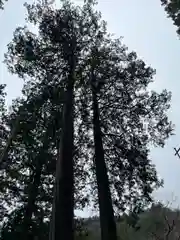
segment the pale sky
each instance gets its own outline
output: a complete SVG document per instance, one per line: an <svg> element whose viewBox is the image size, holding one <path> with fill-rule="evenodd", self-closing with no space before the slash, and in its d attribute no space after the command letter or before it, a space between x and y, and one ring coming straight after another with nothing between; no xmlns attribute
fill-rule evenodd
<svg viewBox="0 0 180 240"><path fill-rule="evenodd" d="M178 109L178 101L180 104L180 93L179 91L180 83L178 83L180 76L180 62L178 65L180 53L180 39L177 38L176 29L173 25L171 19L167 19L164 9L160 5L160 0L138 0L134 1L130 0L99 0L98 10L101 10L103 17L108 23L108 30L116 35L117 37L122 36L124 37L123 43L130 48L129 49L137 52L138 56L144 60L148 64L155 68L157 72L155 78L155 82L153 85L153 90L161 91L164 87L168 90L172 91L172 106L168 116L176 126L176 136L171 137L167 142L164 149L158 148L152 150L151 154L153 162L156 164L158 173L165 180L164 188L155 193L155 197L160 200L166 201L172 201L172 194L177 197L176 204L180 205L180 191L179 187L180 179L180 159L174 156L174 147L180 147L180 124L177 119L180 118L180 113ZM0 30L1 34L0 43L0 59L2 62L4 52L6 52L6 45L12 38L12 34L16 27L24 25L25 12L23 6L24 0L9 0L5 5L5 10L0 12ZM6 83L8 95L7 100L7 104L10 104L12 99L20 95L22 83L18 78L9 74L4 64L0 62L0 83Z"/></svg>

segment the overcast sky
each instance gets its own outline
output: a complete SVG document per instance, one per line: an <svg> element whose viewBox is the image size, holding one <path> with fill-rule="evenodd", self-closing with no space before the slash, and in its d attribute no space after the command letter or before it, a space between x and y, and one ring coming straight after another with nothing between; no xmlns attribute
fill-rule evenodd
<svg viewBox="0 0 180 240"><path fill-rule="evenodd" d="M98 10L101 10L104 20L106 20L108 24L108 30L113 33L118 37L123 35L124 39L123 41L129 48L129 50L133 50L137 52L138 56L144 60L148 64L155 68L157 72L153 86L153 90L160 91L165 88L172 91L172 106L168 116L176 126L176 135L171 138L163 149L158 148L152 150L151 155L154 164L155 162L159 175L165 180L164 188L155 193L155 197L160 200L166 201L172 201L172 194L177 197L176 204L180 204L180 191L179 187L180 179L180 159L174 156L174 147L180 147L180 125L179 121L180 115L179 109L180 99L180 94L179 90L180 84L180 63L179 59L180 55L180 41L177 36L176 29L173 25L171 19L167 19L164 9L160 5L160 0L138 0L134 1L130 0L99 0ZM0 31L1 35L0 42L0 60L3 61L3 56L6 51L6 45L12 39L12 34L16 27L25 25L24 24L25 13L23 5L24 0L9 0L5 5L5 10L0 12ZM11 76L7 71L6 66L2 63L0 63L0 83L4 83L7 84L7 91L8 95L7 100L7 104L11 103L12 99L20 95L22 83L16 76Z"/></svg>

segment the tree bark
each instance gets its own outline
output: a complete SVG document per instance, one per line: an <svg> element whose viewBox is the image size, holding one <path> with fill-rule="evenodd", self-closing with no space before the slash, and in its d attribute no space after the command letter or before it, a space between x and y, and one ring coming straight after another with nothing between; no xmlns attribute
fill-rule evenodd
<svg viewBox="0 0 180 240"><path fill-rule="evenodd" d="M59 151L56 168L56 175L54 191L54 198L52 210L52 216L50 229L50 233L49 240L73 240L74 238L73 224L73 220L74 214L73 215L74 203L74 185L73 158L74 136L73 131L74 133L73 120L74 119L73 112L73 105L74 99L73 95L74 79L74 69L69 77L66 92L66 96L65 94L66 99L63 111L63 117L62 130Z"/></svg>
<svg viewBox="0 0 180 240"><path fill-rule="evenodd" d="M102 136L100 124L99 113L99 108L97 98L96 91L92 89L93 105L93 130L94 134L95 154L95 165L97 182L98 190L98 195L100 214L101 235L101 239L104 240L117 240L116 225L114 217L114 213L112 204L112 200L109 186L109 182L107 172L107 170L104 157L104 152L102 140Z"/></svg>

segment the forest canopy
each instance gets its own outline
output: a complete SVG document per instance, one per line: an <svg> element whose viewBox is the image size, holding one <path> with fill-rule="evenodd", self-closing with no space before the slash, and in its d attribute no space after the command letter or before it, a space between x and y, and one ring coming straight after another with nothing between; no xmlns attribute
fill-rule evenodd
<svg viewBox="0 0 180 240"><path fill-rule="evenodd" d="M16 240L27 239L71 240L76 239L98 239L91 233L104 240L130 239L135 236L139 239L160 239L158 234L168 236L174 233L174 225L167 224L167 217L160 216L158 232L154 231L154 225L149 227L147 222L151 221L150 226L156 217L151 218L151 213L158 209L173 215L174 211L159 204L154 204L153 191L163 186L163 179L158 177L157 170L150 157L150 147L164 147L167 139L174 134L174 126L168 116L168 112L171 106L171 92L164 88L160 93L149 89L149 85L154 81L155 70L138 57L138 53L129 50L122 42L121 38L116 39L107 31L107 24L102 18L101 13L96 10L96 3L92 1L85 1L81 7L69 1L63 1L59 9L38 3L30 4L25 4L27 15L26 21L36 27L37 33L32 32L27 26L18 26L13 33L12 40L8 43L4 61L9 72L23 80L22 96L13 100L10 110L5 105L6 93L5 86L0 84L0 212L1 222L0 236L2 240L12 239ZM74 210L82 210L89 208L99 212L99 217L86 219L82 219L74 215ZM169 232L164 230L167 226L171 226Z"/></svg>

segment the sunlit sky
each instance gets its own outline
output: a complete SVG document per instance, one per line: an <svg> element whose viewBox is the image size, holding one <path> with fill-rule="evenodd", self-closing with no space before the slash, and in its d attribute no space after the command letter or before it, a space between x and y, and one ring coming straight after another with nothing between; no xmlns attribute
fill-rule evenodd
<svg viewBox="0 0 180 240"><path fill-rule="evenodd" d="M156 199L164 201L175 201L174 204L180 205L180 191L179 187L180 179L180 159L176 156L174 156L174 147L180 147L180 125L179 120L180 114L179 110L180 96L179 88L180 68L179 58L180 54L180 39L177 38L176 29L173 25L171 19L166 18L166 14L160 4L160 0L138 0L134 1L130 0L99 0L98 8L102 13L103 19L107 21L109 32L114 33L117 37L122 36L124 37L123 42L132 50L136 51L139 57L143 59L146 63L155 68L157 72L155 77L155 81L153 85L153 90L160 91L165 88L172 91L172 106L168 116L176 126L176 136L171 137L167 142L165 148L153 148L151 152L152 161L157 167L158 174L163 178L165 183L163 188L154 193ZM5 65L2 63L7 44L12 38L12 34L16 27L25 25L25 10L23 6L24 0L9 0L5 5L5 10L0 12L0 30L1 34L0 43L0 83L4 83L7 84L7 104L9 105L13 99L21 94L22 82L16 76L12 76L7 70Z"/></svg>

